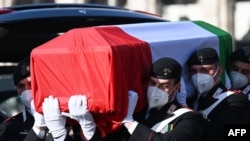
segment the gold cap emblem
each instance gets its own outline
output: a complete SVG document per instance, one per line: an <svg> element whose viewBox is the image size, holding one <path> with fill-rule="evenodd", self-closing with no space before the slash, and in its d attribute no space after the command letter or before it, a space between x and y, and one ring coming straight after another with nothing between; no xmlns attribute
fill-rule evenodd
<svg viewBox="0 0 250 141"><path fill-rule="evenodd" d="M199 56L198 59L201 61L199 62L204 62L204 60L203 56Z"/></svg>
<svg viewBox="0 0 250 141"><path fill-rule="evenodd" d="M173 71L169 68L165 68L163 71L164 76L166 76Z"/></svg>

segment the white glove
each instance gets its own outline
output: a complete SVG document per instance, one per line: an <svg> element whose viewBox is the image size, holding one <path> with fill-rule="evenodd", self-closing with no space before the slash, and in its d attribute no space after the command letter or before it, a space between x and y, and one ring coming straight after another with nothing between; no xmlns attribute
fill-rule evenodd
<svg viewBox="0 0 250 141"><path fill-rule="evenodd" d="M34 104L34 100L32 100L31 103L31 111L34 118L34 123L32 128L35 133L40 139L44 139L46 133L45 132L46 128L45 128L46 126L44 118L44 116L36 111L35 108Z"/></svg>
<svg viewBox="0 0 250 141"><path fill-rule="evenodd" d="M32 100L31 103L31 110L34 117L35 122L34 120L34 126L39 127L45 127L46 125L44 118L44 116L36 111L35 108L34 104L34 100Z"/></svg>
<svg viewBox="0 0 250 141"><path fill-rule="evenodd" d="M57 98L52 98L54 97L50 96L47 99L46 97L42 105L45 122L48 128L51 132L54 139L63 138L67 137L66 136L66 130L65 126L66 122L66 118L62 116L59 107L59 103Z"/></svg>
<svg viewBox="0 0 250 141"><path fill-rule="evenodd" d="M85 95L73 95L75 96L71 96L68 102L68 106L69 110L70 113L61 113L65 116L67 116L78 121L82 129L83 133L87 140L90 140L93 136L95 132L96 128L96 123L95 123L91 113L88 111L87 106L87 100Z"/></svg>
<svg viewBox="0 0 250 141"><path fill-rule="evenodd" d="M131 122L133 122L134 121L133 116L134 111L138 100L138 94L135 92L130 90L129 92L128 90L128 105L127 114L125 118L123 119L122 123Z"/></svg>

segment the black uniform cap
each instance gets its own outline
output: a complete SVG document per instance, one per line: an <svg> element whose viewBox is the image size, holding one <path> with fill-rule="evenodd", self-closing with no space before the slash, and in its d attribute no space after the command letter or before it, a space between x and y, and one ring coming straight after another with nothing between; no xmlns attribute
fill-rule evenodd
<svg viewBox="0 0 250 141"><path fill-rule="evenodd" d="M155 77L159 79L173 79L180 78L182 73L182 68L180 64L175 60L171 58L167 57L159 59L152 64L150 69L149 74L150 76Z"/></svg>
<svg viewBox="0 0 250 141"><path fill-rule="evenodd" d="M187 63L189 64L187 65L204 65L213 64L219 61L219 57L215 49L213 48L209 48L209 47L207 48L203 48L199 49L192 54L189 58Z"/></svg>
<svg viewBox="0 0 250 141"><path fill-rule="evenodd" d="M17 84L18 83L23 79L29 76L30 76L30 58L28 57L26 57L20 61L17 66L13 74L13 80L15 87Z"/></svg>
<svg viewBox="0 0 250 141"><path fill-rule="evenodd" d="M250 63L250 47L241 47L237 49L230 55L230 60L233 61L241 61L245 63Z"/></svg>

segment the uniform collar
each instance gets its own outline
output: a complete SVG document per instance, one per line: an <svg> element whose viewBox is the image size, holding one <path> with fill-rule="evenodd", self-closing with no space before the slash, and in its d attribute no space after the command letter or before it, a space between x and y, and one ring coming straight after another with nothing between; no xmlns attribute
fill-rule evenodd
<svg viewBox="0 0 250 141"><path fill-rule="evenodd" d="M221 94L223 92L224 92L228 90L225 85L221 82L219 84L214 86L207 94L203 95L205 97L217 97L215 96L217 93L219 89Z"/></svg>
<svg viewBox="0 0 250 141"><path fill-rule="evenodd" d="M249 95L250 93L250 84L249 84L242 89L242 93L246 94L244 95Z"/></svg>
<svg viewBox="0 0 250 141"><path fill-rule="evenodd" d="M205 109L215 102L217 101L217 97L222 93L228 90L222 82L220 82L220 83L212 88L206 95L202 95L198 101L199 101L198 106L198 110L202 110Z"/></svg>

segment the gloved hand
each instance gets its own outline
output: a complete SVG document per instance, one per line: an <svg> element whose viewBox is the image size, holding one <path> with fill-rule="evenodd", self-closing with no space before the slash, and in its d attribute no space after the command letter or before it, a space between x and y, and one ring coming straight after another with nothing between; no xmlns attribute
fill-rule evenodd
<svg viewBox="0 0 250 141"><path fill-rule="evenodd" d="M44 118L44 116L36 111L35 108L34 104L34 100L32 100L31 103L31 111L33 115L35 122L34 120L34 125L32 126L41 127L45 127L46 125Z"/></svg>
<svg viewBox="0 0 250 141"><path fill-rule="evenodd" d="M35 108L34 104L34 100L32 100L31 103L31 109L30 109L32 114L34 118L34 123L32 128L34 132L38 137L38 138L43 139L45 138L45 133L46 135L45 129L46 131L46 126L44 118L44 116L36 111Z"/></svg>
<svg viewBox="0 0 250 141"><path fill-rule="evenodd" d="M138 100L138 94L134 91L130 91L132 90L128 91L128 105L127 114L125 118L123 119L122 123L131 122L133 122L134 121L133 116L134 111Z"/></svg>
<svg viewBox="0 0 250 141"><path fill-rule="evenodd" d="M54 139L57 139L62 137L65 138L66 136L66 130L65 126L66 122L66 118L62 116L59 107L59 103L57 98L53 98L53 96L49 96L47 99L46 97L42 105L44 117L45 122L48 128L51 132Z"/></svg>
<svg viewBox="0 0 250 141"><path fill-rule="evenodd" d="M90 140L93 136L95 132L96 128L96 123L95 123L91 113L88 111L87 106L87 100L85 95L73 95L75 96L71 96L68 102L68 106L69 110L70 113L61 113L65 116L67 116L78 121L82 129L83 133L87 140Z"/></svg>

